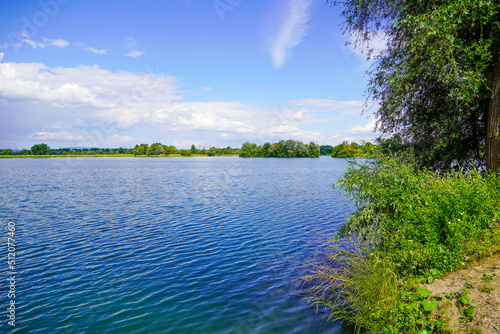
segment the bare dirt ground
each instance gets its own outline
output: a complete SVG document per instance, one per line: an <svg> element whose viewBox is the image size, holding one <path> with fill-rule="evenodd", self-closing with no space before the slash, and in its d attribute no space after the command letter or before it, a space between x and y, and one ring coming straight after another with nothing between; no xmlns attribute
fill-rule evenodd
<svg viewBox="0 0 500 334"><path fill-rule="evenodd" d="M443 279L437 279L433 284L426 284L421 287L429 289L435 295L442 293L447 294L460 291L463 287L467 288L465 295L470 299L469 305L476 307L472 316L472 322L466 321L461 314L461 310L465 306L456 300L458 299L445 299L439 303L440 312L449 319L449 330L453 333L485 333L500 334L500 254L496 254L466 268L450 274Z"/></svg>

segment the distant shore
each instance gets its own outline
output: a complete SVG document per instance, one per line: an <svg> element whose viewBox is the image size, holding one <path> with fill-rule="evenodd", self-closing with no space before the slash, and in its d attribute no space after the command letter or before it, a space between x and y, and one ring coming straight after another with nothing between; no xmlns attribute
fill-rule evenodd
<svg viewBox="0 0 500 334"><path fill-rule="evenodd" d="M81 157L88 158L95 158L118 157L131 157L164 158L187 157L210 157L207 155L195 154L188 156L183 156L179 154L171 154L167 156L163 155L160 156L156 155L151 156L145 155L121 154L110 154L102 155L104 154L94 155L73 155L70 154L66 155L0 155L0 159L10 159L19 158L23 159L30 158L77 158ZM233 154L229 155L225 154L226 155L214 155L220 157L238 157L238 154Z"/></svg>

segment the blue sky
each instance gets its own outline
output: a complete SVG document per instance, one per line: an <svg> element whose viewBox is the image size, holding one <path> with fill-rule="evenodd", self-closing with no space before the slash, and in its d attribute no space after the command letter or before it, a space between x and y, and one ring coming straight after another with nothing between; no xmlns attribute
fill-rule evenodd
<svg viewBox="0 0 500 334"><path fill-rule="evenodd" d="M369 112L361 115L367 81L365 73L369 66L360 50L344 45L346 37L341 34L339 8L327 6L323 0L274 0L270 1L230 0L41 0L37 1L3 1L0 15L0 148L29 148L35 144L43 142L54 148L73 146L112 147L132 147L136 144L159 142L184 148L194 144L199 147L239 147L245 141L261 143L286 139L293 139L334 145L344 141L373 140L378 134L373 133L374 121Z"/></svg>

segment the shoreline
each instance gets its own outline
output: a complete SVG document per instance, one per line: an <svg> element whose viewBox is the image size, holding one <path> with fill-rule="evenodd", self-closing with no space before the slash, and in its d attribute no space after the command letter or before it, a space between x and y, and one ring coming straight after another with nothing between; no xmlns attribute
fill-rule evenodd
<svg viewBox="0 0 500 334"><path fill-rule="evenodd" d="M94 155L0 155L0 159L27 159L32 158L36 159L43 158L117 158L115 157L124 158L166 158L189 157L211 157L207 155L197 155L199 154L188 156L183 156L179 154L171 154L167 156L162 155L160 156L156 156L138 155L136 156L132 154L121 154L115 155L111 154L105 155L99 155ZM217 155L214 157L240 157L237 155Z"/></svg>

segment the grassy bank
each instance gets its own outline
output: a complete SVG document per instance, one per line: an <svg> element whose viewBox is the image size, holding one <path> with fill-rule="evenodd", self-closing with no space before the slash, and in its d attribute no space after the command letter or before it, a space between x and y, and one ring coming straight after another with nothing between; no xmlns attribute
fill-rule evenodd
<svg viewBox="0 0 500 334"><path fill-rule="evenodd" d="M466 267L472 262L500 251L500 232L499 228L500 208L500 178L495 175L485 175L477 171L457 171L440 175L432 172L419 170L408 160L384 158L359 164L353 163L336 185L337 189L344 191L356 204L358 209L348 220L337 236L343 242L333 242L307 266L305 278L310 298L316 306L328 309L332 320L339 319L352 328L353 332L380 333L438 333L452 332L445 309L441 307L440 299L445 299L459 308L464 322L470 321L476 308L467 303L467 286L449 295L433 296L431 291L419 286L424 282L432 282L437 278Z"/></svg>

